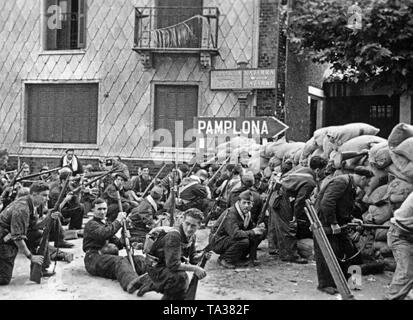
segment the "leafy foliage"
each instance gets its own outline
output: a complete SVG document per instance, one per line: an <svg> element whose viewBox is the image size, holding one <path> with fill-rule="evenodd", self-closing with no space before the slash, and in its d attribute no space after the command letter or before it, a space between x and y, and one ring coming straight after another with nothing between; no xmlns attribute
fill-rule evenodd
<svg viewBox="0 0 413 320"><path fill-rule="evenodd" d="M355 82L362 81L373 81L374 86L389 85L397 92L413 91L413 0L364 0L357 4L361 11L361 29L351 29L347 27L351 14L348 13L349 8L356 3L349 0L295 0L289 23L288 36L291 48L297 53L308 55L315 63L331 63L334 72L342 74L343 80Z"/></svg>

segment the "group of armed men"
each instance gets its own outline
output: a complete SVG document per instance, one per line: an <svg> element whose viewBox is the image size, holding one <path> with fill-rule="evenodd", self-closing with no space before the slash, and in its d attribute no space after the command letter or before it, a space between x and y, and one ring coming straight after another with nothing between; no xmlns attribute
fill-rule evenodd
<svg viewBox="0 0 413 320"><path fill-rule="evenodd" d="M359 264L354 244L343 226L350 222L361 223L362 205L359 192L368 185L374 173L363 167L357 167L350 173L336 175L334 168L322 157L312 156L308 167L293 167L290 161L284 161L279 172L275 170L270 178L261 173L254 175L244 165L225 162L206 166L197 163L176 165L162 179L158 178L165 166L152 178L147 167L142 168L137 176L131 177L127 166L118 158L100 162L102 176L97 180L91 165L83 166L73 149L68 149L60 161L59 171L44 167L35 180L28 180L30 173L27 165L22 165L16 177L10 179L4 169L0 186L2 193L0 208L0 285L7 285L11 282L15 258L19 250L34 264L42 265L42 277L48 277L54 274L48 270L52 260L70 260L70 255L56 248L69 248L74 245L65 240L63 225L83 237L84 264L88 274L118 280L123 290L141 296L150 291L162 293L165 300L188 300L189 270L199 280L207 275L200 260L207 261L213 252L219 255L218 262L223 268L232 269L259 265L257 250L263 239L268 238L268 253L290 263L306 264L308 260L300 256L296 245L299 239L313 237L309 220L305 212L306 199L312 199L323 227L331 231L326 235L345 276L350 264ZM397 267L386 298L399 299L406 297L412 284L412 266L410 253L413 244L412 237L399 222L396 210L389 233L390 248L404 254L395 255ZM318 244L314 240L314 256L317 268L318 289L330 295L339 292ZM199 228L210 228L208 247L197 251L195 233ZM46 254L39 253L38 248L48 222L52 226L48 241L54 242L54 247L50 243ZM6 168L8 159L7 150L0 150L0 169ZM119 255L119 249L142 250L144 254ZM83 227L82 222L90 213L94 215ZM119 231L123 237L116 237Z"/></svg>

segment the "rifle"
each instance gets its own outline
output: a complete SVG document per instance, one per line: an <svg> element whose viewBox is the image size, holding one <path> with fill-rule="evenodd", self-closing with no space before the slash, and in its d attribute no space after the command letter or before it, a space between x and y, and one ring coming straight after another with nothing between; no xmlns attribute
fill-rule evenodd
<svg viewBox="0 0 413 320"><path fill-rule="evenodd" d="M13 178L10 182L9 184L13 189L14 187L14 186L16 183L19 175L20 175L24 168L22 165L21 167ZM26 178L25 176L24 178Z"/></svg>
<svg viewBox="0 0 413 320"><path fill-rule="evenodd" d="M152 180L151 182L144 191L141 197L143 198L147 195L149 191L155 183L159 176L166 166L166 164L163 164L163 165Z"/></svg>
<svg viewBox="0 0 413 320"><path fill-rule="evenodd" d="M87 187L89 186L110 174L120 171L116 169L111 169L111 170L106 172L92 180L88 182L83 186L80 186L71 191L72 194L79 192L83 187Z"/></svg>
<svg viewBox="0 0 413 320"><path fill-rule="evenodd" d="M366 229L381 229L388 230L389 228L389 226L381 225L367 224L349 223L340 227L341 231L342 229L343 231L352 227L360 227ZM332 227L323 227L324 230L327 235L329 235L333 234L331 228Z"/></svg>
<svg viewBox="0 0 413 320"><path fill-rule="evenodd" d="M65 197L65 193L68 187L71 174L70 172L65 181L57 201L49 214L45 219L49 219L43 232L42 238L38 249L37 254L41 255L45 258L48 252L48 248L49 236L53 223L51 216L51 214L59 210L59 207ZM42 269L42 265L36 264L31 264L30 280L35 282L39 285L41 283Z"/></svg>
<svg viewBox="0 0 413 320"><path fill-rule="evenodd" d="M224 161L219 168L209 180L208 183L208 187L211 188L212 188L212 184L214 183L217 176L223 169L227 163L230 159L230 157L227 157Z"/></svg>
<svg viewBox="0 0 413 320"><path fill-rule="evenodd" d="M122 225L123 230L122 234L124 239L126 251L127 253L128 259L131 265L134 272L136 273L136 271L133 258L132 251L130 244L130 235L129 231L127 227L126 220L123 221L123 227ZM122 203L120 195L119 190L116 190L117 197L118 203L119 208L120 212L124 212L123 211Z"/></svg>
<svg viewBox="0 0 413 320"><path fill-rule="evenodd" d="M257 224L258 225L264 222L266 212L271 198L273 193L276 191L280 190L281 186L282 186L280 182L279 177L276 177L275 180L271 180L270 183L270 185L268 189L268 194L265 202L260 213Z"/></svg>
<svg viewBox="0 0 413 320"><path fill-rule="evenodd" d="M351 292L345 277L343 273L332 248L329 242L325 232L316 212L314 207L311 201L307 199L306 204L305 212L311 224L311 229L313 232L316 241L319 246L326 263L339 292L344 300L355 300L355 299Z"/></svg>
<svg viewBox="0 0 413 320"><path fill-rule="evenodd" d="M170 190L171 203L170 210L169 215L170 213L170 227L173 227L175 223L175 217L174 217L176 209L176 196L178 192L177 179L176 175L178 174L176 162L175 163L175 167L172 172L173 174L173 183Z"/></svg>
<svg viewBox="0 0 413 320"><path fill-rule="evenodd" d="M190 177L195 168L197 164L197 161L195 161L193 165L190 169L185 176L185 178L188 177Z"/></svg>
<svg viewBox="0 0 413 320"><path fill-rule="evenodd" d="M52 173L61 169L61 167L60 167L49 170L41 172L34 174L28 175L20 178L15 181L18 182L19 182L23 180L29 180L36 177L40 176L40 175Z"/></svg>
<svg viewBox="0 0 413 320"><path fill-rule="evenodd" d="M224 222L228 214L229 210L227 209L216 231L211 238L211 242L209 242L207 246L203 249L203 254L200 262L199 265L201 268L204 268L208 260L206 257L206 254L211 251L212 246L213 242L214 241L216 236L222 228ZM193 275L190 282L190 283L186 292L186 295L185 300L195 300L199 279L194 273Z"/></svg>
<svg viewBox="0 0 413 320"><path fill-rule="evenodd" d="M223 196L227 189L229 181L231 180L231 177L229 177L226 184L225 185L221 190L217 198L216 199L214 204L208 212L203 222L205 225L206 226L208 225L209 221L212 217L212 216L219 204L220 200L224 199L223 198Z"/></svg>

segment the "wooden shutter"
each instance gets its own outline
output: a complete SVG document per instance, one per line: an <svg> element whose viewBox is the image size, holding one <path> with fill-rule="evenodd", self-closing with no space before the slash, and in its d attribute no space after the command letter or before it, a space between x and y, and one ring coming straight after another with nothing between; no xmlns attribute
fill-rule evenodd
<svg viewBox="0 0 413 320"><path fill-rule="evenodd" d="M198 100L198 86L174 85L157 85L155 88L155 109L154 126L155 130L162 128L169 130L173 139L173 146L175 146L175 121L183 121L184 130L183 135L186 130L193 128L193 118L197 116ZM184 142L184 147L189 145L192 142ZM158 143L157 141L154 146Z"/></svg>
<svg viewBox="0 0 413 320"><path fill-rule="evenodd" d="M98 103L98 84L70 84L64 85L43 84L39 85L27 85L28 94L27 127L27 141L41 143L62 143L93 144L97 143L97 125Z"/></svg>
<svg viewBox="0 0 413 320"><path fill-rule="evenodd" d="M86 46L86 0L79 0L78 21L78 48L85 48Z"/></svg>

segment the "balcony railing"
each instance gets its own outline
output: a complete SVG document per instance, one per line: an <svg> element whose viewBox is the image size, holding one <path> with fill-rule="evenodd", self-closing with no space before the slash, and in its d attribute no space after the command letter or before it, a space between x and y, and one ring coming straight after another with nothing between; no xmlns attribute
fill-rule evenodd
<svg viewBox="0 0 413 320"><path fill-rule="evenodd" d="M218 8L212 7L205 7L201 8L197 7L152 7L148 8L138 7L135 10L135 25L134 50L138 52L143 52L147 51L156 52L198 52L207 51L212 52L217 51L218 29L218 21L219 13Z"/></svg>

